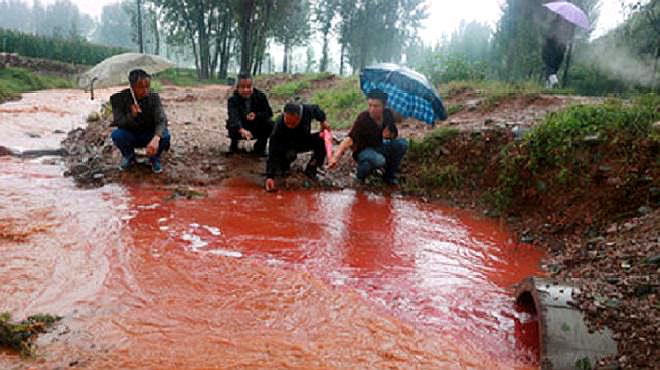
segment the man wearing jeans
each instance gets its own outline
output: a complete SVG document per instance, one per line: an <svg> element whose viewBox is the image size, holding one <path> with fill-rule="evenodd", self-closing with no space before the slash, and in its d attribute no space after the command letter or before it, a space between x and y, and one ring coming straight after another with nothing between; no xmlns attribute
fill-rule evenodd
<svg viewBox="0 0 660 370"><path fill-rule="evenodd" d="M111 136L112 140L122 153L122 160L119 169L124 170L131 168L136 163L135 148L145 147L153 172L158 173L162 172L160 157L163 151L170 147L170 137L167 127L167 119L158 94L150 92L150 75L143 70L137 69L129 73L130 88L122 91L111 96L110 101L112 106L113 118L112 126L119 127L113 131Z"/></svg>
<svg viewBox="0 0 660 370"><path fill-rule="evenodd" d="M353 152L353 157L358 164L356 176L358 181L362 182L376 169L383 169L383 180L390 185L397 185L398 181L396 177L402 159L407 150L407 143L405 139L397 138L398 134L396 123L402 120L399 114L386 107L388 95L381 90L375 89L367 94L368 110L359 114L351 129L347 138L342 142L329 164L328 168L334 168L345 151L350 147Z"/></svg>

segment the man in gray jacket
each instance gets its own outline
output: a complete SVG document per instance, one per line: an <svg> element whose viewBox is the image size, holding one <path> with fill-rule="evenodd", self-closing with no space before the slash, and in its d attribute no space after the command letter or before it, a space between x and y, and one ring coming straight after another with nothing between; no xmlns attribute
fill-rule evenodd
<svg viewBox="0 0 660 370"><path fill-rule="evenodd" d="M171 139L167 127L168 122L159 95L150 91L150 84L151 76L141 69L136 69L129 73L130 88L121 91L111 96L110 101L112 106L113 118L112 125L118 127L112 133L112 140L121 152L123 158L120 165L121 170L129 169L136 163L135 148L145 147L153 173L163 172L160 157L163 151L169 148Z"/></svg>

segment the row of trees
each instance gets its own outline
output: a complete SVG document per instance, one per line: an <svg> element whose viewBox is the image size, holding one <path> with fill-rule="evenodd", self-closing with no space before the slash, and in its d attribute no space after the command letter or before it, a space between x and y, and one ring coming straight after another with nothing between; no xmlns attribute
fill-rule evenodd
<svg viewBox="0 0 660 370"><path fill-rule="evenodd" d="M259 74L269 56L268 49L273 42L284 46L282 72L289 72L292 48L308 45L313 33L318 32L322 39L322 52L319 64L320 71L327 71L330 59L329 46L331 36L335 36L341 46L340 73L344 73L346 61L354 71L374 61L399 61L407 44L414 40L421 21L427 16L422 0L245 0L190 2L181 0L145 0L146 4L153 5L161 17L170 37L168 43L191 46L200 78L210 78L216 69L221 77L225 76L230 59L235 56L241 70Z"/></svg>
<svg viewBox="0 0 660 370"><path fill-rule="evenodd" d="M68 0L58 0L45 6L40 0L33 0L31 6L21 0L0 0L0 28L10 29L18 31L42 36L73 39L79 39L84 38L95 28L95 22L90 16L80 12L77 6Z"/></svg>
<svg viewBox="0 0 660 370"><path fill-rule="evenodd" d="M414 42L421 21L427 16L423 0L208 0L202 1L180 0L126 0L105 6L97 24L87 16L82 16L71 0L57 0L46 7L38 0L33 0L32 7L20 0L0 0L0 12L13 15L1 18L0 27L36 34L69 38L87 38L96 43L165 55L176 60L188 60L194 63L200 78L225 77L230 67L254 73L260 73L266 64L273 68L271 48L275 45L283 46L282 72L290 72L293 49L308 46L306 69L317 68L326 72L332 64L330 45L333 38L340 46L340 54L337 63L342 74L350 68L357 70L374 61L400 61L408 45ZM309 41L319 34L322 43L320 59L317 64ZM33 19L27 23L18 20Z"/></svg>

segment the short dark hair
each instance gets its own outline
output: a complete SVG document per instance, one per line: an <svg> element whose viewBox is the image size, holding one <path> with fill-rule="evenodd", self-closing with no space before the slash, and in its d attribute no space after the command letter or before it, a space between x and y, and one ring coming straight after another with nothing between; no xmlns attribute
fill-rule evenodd
<svg viewBox="0 0 660 370"><path fill-rule="evenodd" d="M373 89L367 94L367 98L370 99L380 100L383 104L383 105L387 105L388 96L385 92L379 89Z"/></svg>
<svg viewBox="0 0 660 370"><path fill-rule="evenodd" d="M284 114L285 113L297 115L302 115L302 104L295 102L289 102L287 103L286 103L283 109Z"/></svg>
<svg viewBox="0 0 660 370"><path fill-rule="evenodd" d="M252 80L252 77L250 73L246 72L242 72L237 74L237 82L241 80L246 80L244 79Z"/></svg>
<svg viewBox="0 0 660 370"><path fill-rule="evenodd" d="M150 80L152 76L142 69L135 69L131 71L130 72L128 76L129 82L131 85L135 85L139 80Z"/></svg>

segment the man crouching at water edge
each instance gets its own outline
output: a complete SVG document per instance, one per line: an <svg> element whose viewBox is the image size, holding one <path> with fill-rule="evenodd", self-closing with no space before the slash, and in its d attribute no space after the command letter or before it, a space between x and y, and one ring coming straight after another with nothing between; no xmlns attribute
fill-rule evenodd
<svg viewBox="0 0 660 370"><path fill-rule="evenodd" d="M129 80L130 88L124 90L111 96L110 100L113 114L113 126L119 127L112 132L111 138L122 154L120 169L125 170L136 164L135 148L141 148L146 147L146 152L153 172L158 173L162 172L160 157L163 151L168 149L170 145L170 137L167 127L167 118L162 106L159 94L150 92L150 84L151 76L141 69L137 69L129 72Z"/></svg>
<svg viewBox="0 0 660 370"><path fill-rule="evenodd" d="M311 133L311 124L313 119L320 121L321 131L329 128L325 112L316 105L310 105L293 102L285 104L283 113L276 121L270 140L266 172L265 187L267 191L275 190L275 175L285 175L288 171L292 162L296 159L298 153L312 151L313 155L304 170L305 174L312 179L316 179L318 167L323 165L326 157L325 141L320 137L319 132Z"/></svg>
<svg viewBox="0 0 660 370"><path fill-rule="evenodd" d="M347 138L343 141L328 164L328 168L334 168L348 147L352 149L354 160L358 163L356 176L357 180L362 183L376 169L384 168L383 178L385 182L391 185L399 185L396 176L402 159L407 150L407 140L398 138L396 123L402 121L401 115L386 107L388 97L385 92L375 89L367 94L368 110L359 114L350 131Z"/></svg>
<svg viewBox="0 0 660 370"><path fill-rule="evenodd" d="M231 141L230 148L228 154L237 153L239 140L250 140L256 137L256 142L253 148L253 154L261 156L266 156L265 151L268 139L273 129L273 124L271 120L273 113L265 94L259 90L253 87L253 78L248 74L242 73L237 76L237 85L233 94L228 100L228 118L226 127L228 131L228 135Z"/></svg>

